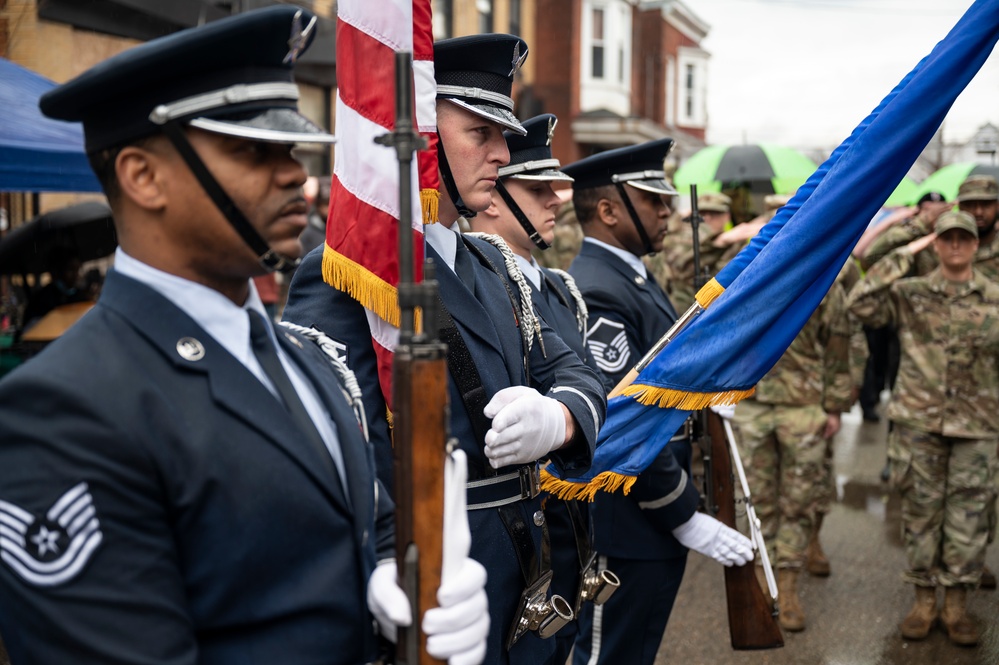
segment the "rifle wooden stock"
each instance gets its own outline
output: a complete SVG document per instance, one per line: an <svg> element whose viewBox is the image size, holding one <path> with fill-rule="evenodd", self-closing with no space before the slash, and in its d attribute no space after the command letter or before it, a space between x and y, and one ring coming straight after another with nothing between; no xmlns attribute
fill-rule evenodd
<svg viewBox="0 0 999 665"><path fill-rule="evenodd" d="M444 482L448 440L448 401L446 347L436 336L437 287L431 262L425 262L423 281L414 283L411 184L411 166L414 152L427 144L414 127L412 103L412 54L400 50L395 55L395 129L374 141L395 148L399 165L399 213L398 236L400 335L393 357L392 388L396 550L399 583L409 599L412 612L412 626L398 629L396 665L443 665L442 661L430 657L426 651L426 636L420 628L424 612L438 606L436 595L441 583L444 527ZM424 332L416 331L417 308L422 309Z"/></svg>
<svg viewBox="0 0 999 665"><path fill-rule="evenodd" d="M438 605L436 595L441 580L442 566L445 457L448 430L445 344L432 342L398 347L394 355L393 375L394 437L393 448L396 512L396 549L401 585L413 603L413 626L399 629L396 663L408 665L431 665L443 662L426 655L426 637L419 628L424 612Z"/></svg>
<svg viewBox="0 0 999 665"><path fill-rule="evenodd" d="M773 603L768 600L755 575L754 561L741 566L726 567L724 571L730 634L732 647L736 650L752 650L778 648L784 644ZM721 417L706 409L707 429L711 447L711 472L714 496L709 498L716 511L715 517L731 528L736 528L735 507L734 476L725 433Z"/></svg>

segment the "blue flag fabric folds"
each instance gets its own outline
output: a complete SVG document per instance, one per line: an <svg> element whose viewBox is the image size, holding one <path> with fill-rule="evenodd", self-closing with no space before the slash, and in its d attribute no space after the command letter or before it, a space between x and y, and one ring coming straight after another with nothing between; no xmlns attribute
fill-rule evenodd
<svg viewBox="0 0 999 665"><path fill-rule="evenodd" d="M598 490L629 489L634 477L650 464L693 410L736 401L747 395L784 353L825 295L869 222L908 171L941 124L952 104L985 62L999 38L999 0L977 0L945 38L903 80L814 173L793 198L733 261L718 274L708 291L720 294L649 364L622 396L611 399L591 470L584 477L560 479L546 473L544 488L564 498L591 497Z"/></svg>

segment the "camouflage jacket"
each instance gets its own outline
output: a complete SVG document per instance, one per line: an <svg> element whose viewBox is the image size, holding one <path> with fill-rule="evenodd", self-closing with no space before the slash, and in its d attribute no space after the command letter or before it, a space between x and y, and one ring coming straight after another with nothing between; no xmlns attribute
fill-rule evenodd
<svg viewBox="0 0 999 665"><path fill-rule="evenodd" d="M665 238L661 254L662 260L669 268L669 283L664 286L675 308L682 313L693 303L696 290L694 286L694 260L693 235L690 223L682 222L675 229L671 228L669 233ZM727 248L716 247L711 243L718 234L712 231L702 223L698 228L699 244L699 259L702 273L713 277L717 271L717 263Z"/></svg>
<svg viewBox="0 0 999 665"><path fill-rule="evenodd" d="M887 414L889 419L912 429L963 438L989 438L999 433L999 287L976 269L970 282L956 283L946 280L938 269L925 276L902 279L913 266L913 254L905 248L899 248L877 263L851 292L848 300L850 311L868 325L877 327L892 324L898 328L901 352L898 376Z"/></svg>
<svg viewBox="0 0 999 665"><path fill-rule="evenodd" d="M896 248L903 246L916 239L926 235L932 231L932 225L921 215L917 215L895 226L891 227L878 236L869 246L861 259L861 266L865 271ZM937 264L935 255L931 251L925 256L920 256L917 260L915 274L925 274L935 268Z"/></svg>
<svg viewBox="0 0 999 665"><path fill-rule="evenodd" d="M852 379L850 374L849 349L851 331L846 314L844 290L839 282L835 282L800 332L776 364L758 384L754 397L760 403L791 406L820 405L828 413L848 411L851 406Z"/></svg>
<svg viewBox="0 0 999 665"><path fill-rule="evenodd" d="M927 234L932 230L921 216L917 216L899 225L891 228L872 242L861 261L863 269L867 270L895 249L902 247L910 242ZM980 245L975 257L975 267L988 279L999 282L999 232L996 232L990 242ZM938 267L939 263L937 256L931 249L919 253L912 264L908 276L925 275Z"/></svg>
<svg viewBox="0 0 999 665"><path fill-rule="evenodd" d="M843 287L844 299L844 309L848 318L847 322L851 331L850 344L850 369L853 385L859 388L863 383L867 359L869 354L866 337L860 322L853 314L846 310L845 303L846 295L861 278L861 273L857 260L850 258L844 265L837 278L838 283Z"/></svg>

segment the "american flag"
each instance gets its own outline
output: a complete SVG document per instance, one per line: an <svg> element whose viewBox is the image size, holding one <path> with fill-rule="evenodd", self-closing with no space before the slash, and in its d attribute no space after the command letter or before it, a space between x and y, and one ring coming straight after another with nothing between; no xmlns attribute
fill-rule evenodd
<svg viewBox="0 0 999 665"><path fill-rule="evenodd" d="M413 228L416 281L422 280L423 242L423 223L436 221L437 180L435 91L431 0L342 0L338 3L336 53L337 68L336 133L338 137L331 188L331 200L323 262L324 281L347 293L365 307L379 361L379 378L386 401L390 403L392 353L397 342L400 317L396 287L398 282L397 229L399 214L399 178L395 151L376 144L373 139L394 129L394 51L413 51L416 125L430 143L414 163L413 219L407 221Z"/></svg>

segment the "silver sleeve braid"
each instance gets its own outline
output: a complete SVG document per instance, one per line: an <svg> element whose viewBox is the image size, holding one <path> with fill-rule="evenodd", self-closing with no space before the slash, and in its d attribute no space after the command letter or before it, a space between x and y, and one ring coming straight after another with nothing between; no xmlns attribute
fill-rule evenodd
<svg viewBox="0 0 999 665"><path fill-rule="evenodd" d="M325 355L338 378L348 398L366 440L369 440L369 435L366 415L363 404L363 396L355 375L339 355L335 344L332 339L320 331L313 328L308 328L286 321L281 321L280 325L307 338L316 344Z"/></svg>
<svg viewBox="0 0 999 665"><path fill-rule="evenodd" d="M521 332L526 349L529 353L533 345L533 334L541 335L539 322L534 311L530 287L517 262L515 256L503 238L499 235L474 232L465 234L485 241L495 246L503 256L507 272L510 278L517 287L520 295L521 307L520 315L521 325Z"/></svg>
<svg viewBox="0 0 999 665"><path fill-rule="evenodd" d="M584 300L573 277L567 272L563 270L551 268L550 271L560 277L564 282L577 307L576 315L577 321L577 326L584 339L585 344L588 318L588 310Z"/></svg>

